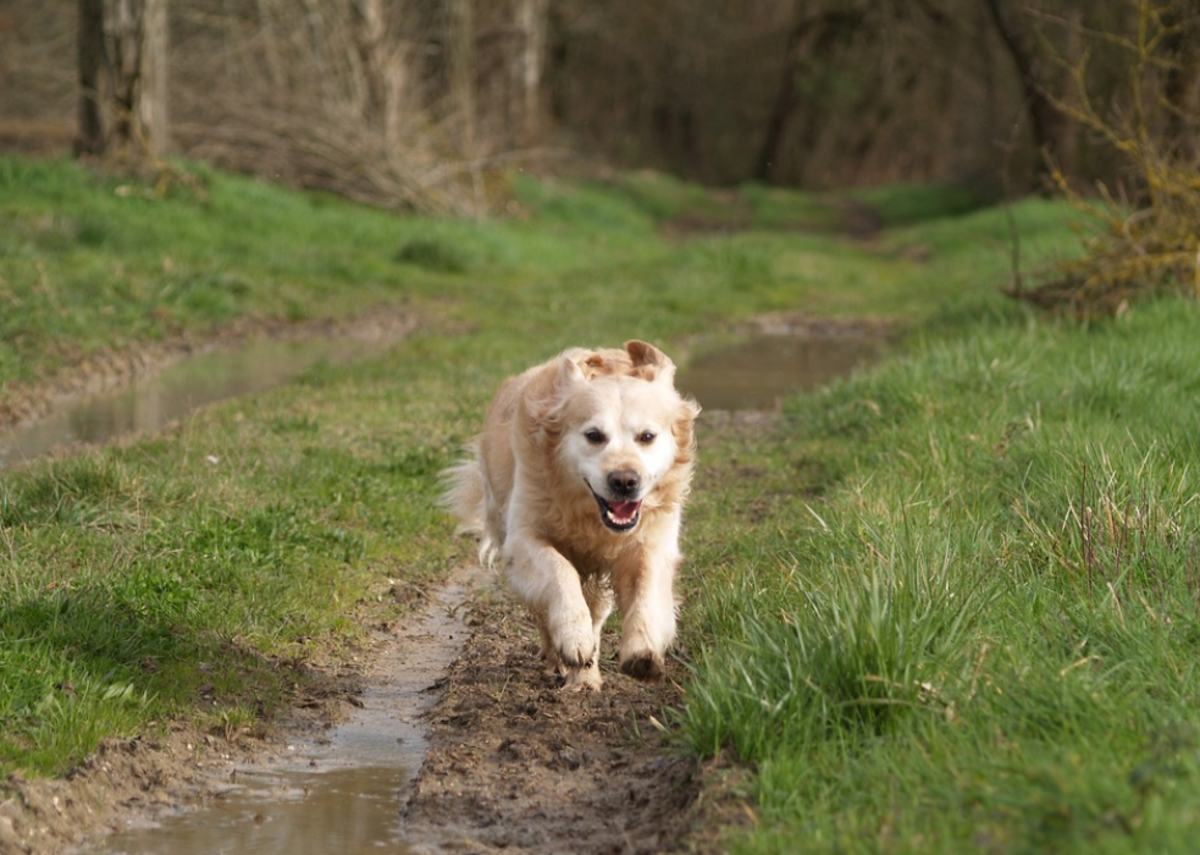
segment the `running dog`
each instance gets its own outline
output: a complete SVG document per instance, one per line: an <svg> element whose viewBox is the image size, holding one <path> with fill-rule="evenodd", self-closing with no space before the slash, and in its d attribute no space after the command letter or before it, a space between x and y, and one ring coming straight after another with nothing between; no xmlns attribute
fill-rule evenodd
<svg viewBox="0 0 1200 855"><path fill-rule="evenodd" d="M676 633L675 573L681 558L678 545L683 507L689 492L695 454L694 421L701 408L674 389L675 364L658 349L642 341L628 341L622 349L572 349L505 382L487 411L483 432L470 447L472 456L446 472L445 505L463 521L462 529L479 535L481 561L501 564L513 590L538 621L545 661L571 691L600 689L599 657L601 629L616 602L624 618L618 656L620 671L642 681L662 678L664 657Z"/></svg>

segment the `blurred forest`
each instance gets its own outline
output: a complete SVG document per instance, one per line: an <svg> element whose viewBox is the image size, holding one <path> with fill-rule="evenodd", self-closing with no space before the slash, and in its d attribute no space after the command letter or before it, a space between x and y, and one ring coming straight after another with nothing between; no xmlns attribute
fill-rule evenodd
<svg viewBox="0 0 1200 855"><path fill-rule="evenodd" d="M171 153L301 186L325 188L373 204L457 213L484 210L493 198L499 168L592 163L655 169L716 186L752 181L815 189L896 182L949 181L969 185L985 196L1036 189L1051 168L1073 186L1121 185L1121 160L1093 118L1118 126L1136 110L1141 127L1189 158L1196 156L1200 107L1200 0L708 0L197 0L0 0L0 148L91 153L120 149L153 159ZM1139 62L1136 40L1151 27L1153 61Z"/></svg>

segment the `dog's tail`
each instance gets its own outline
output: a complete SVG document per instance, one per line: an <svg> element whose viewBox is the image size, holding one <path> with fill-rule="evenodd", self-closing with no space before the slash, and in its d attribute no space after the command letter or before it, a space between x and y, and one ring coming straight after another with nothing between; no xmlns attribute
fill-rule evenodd
<svg viewBox="0 0 1200 855"><path fill-rule="evenodd" d="M482 465L479 456L478 443L474 442L465 447L468 455L458 463L441 472L443 488L440 504L461 520L457 531L471 534L479 538L479 557L483 566L490 566L494 558L498 545L493 543L486 524L486 496Z"/></svg>
<svg viewBox="0 0 1200 855"><path fill-rule="evenodd" d="M440 504L460 520L459 531L481 535L485 527L486 500L482 469L477 441L465 446L466 455L462 460L441 473L443 488Z"/></svg>

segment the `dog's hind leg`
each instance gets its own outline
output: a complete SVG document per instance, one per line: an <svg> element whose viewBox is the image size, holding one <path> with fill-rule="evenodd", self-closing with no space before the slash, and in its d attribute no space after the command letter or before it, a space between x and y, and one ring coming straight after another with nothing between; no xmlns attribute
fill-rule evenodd
<svg viewBox="0 0 1200 855"><path fill-rule="evenodd" d="M597 651L599 654L603 627L614 607L614 596L613 591L607 580L597 576L589 576L582 584L583 593L591 615L594 638Z"/></svg>

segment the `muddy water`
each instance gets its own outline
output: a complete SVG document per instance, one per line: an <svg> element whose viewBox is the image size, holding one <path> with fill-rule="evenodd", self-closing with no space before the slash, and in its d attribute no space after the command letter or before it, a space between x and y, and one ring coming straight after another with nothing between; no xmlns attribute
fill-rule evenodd
<svg viewBox="0 0 1200 855"><path fill-rule="evenodd" d="M338 365L381 353L392 341L385 337L348 336L333 338L310 338L294 340L256 339L235 350L219 350L188 357L155 374L124 387L91 396L68 400L46 417L0 435L0 468L47 454L53 450L88 444L100 444L129 434L154 432L206 405L227 398L257 393L292 379L321 362Z"/></svg>
<svg viewBox="0 0 1200 855"><path fill-rule="evenodd" d="M360 707L325 738L288 746L287 756L274 763L237 770L210 805L199 810L168 817L156 823L122 830L110 838L92 855L327 855L331 853L380 853L384 855L407 855L399 820L405 789L419 770L428 746L420 718L437 702L435 686L468 638L463 609L472 593L485 582L485 573L478 568L463 568L442 587L373 660L373 675Z"/></svg>
<svg viewBox="0 0 1200 855"><path fill-rule="evenodd" d="M206 855L222 853L246 855L377 852L386 855L406 855L407 849L399 839L398 794L405 783L404 770L394 767L353 767L308 772L281 770L247 773L230 791L204 810L152 826L118 833L101 852L158 855Z"/></svg>
<svg viewBox="0 0 1200 855"><path fill-rule="evenodd" d="M702 354L678 373L676 384L681 390L693 396L703 407L713 410L753 410L774 408L782 397L793 392L818 387L876 359L881 352L882 342L879 338L857 334L806 336L782 335L754 335L723 349Z"/></svg>

